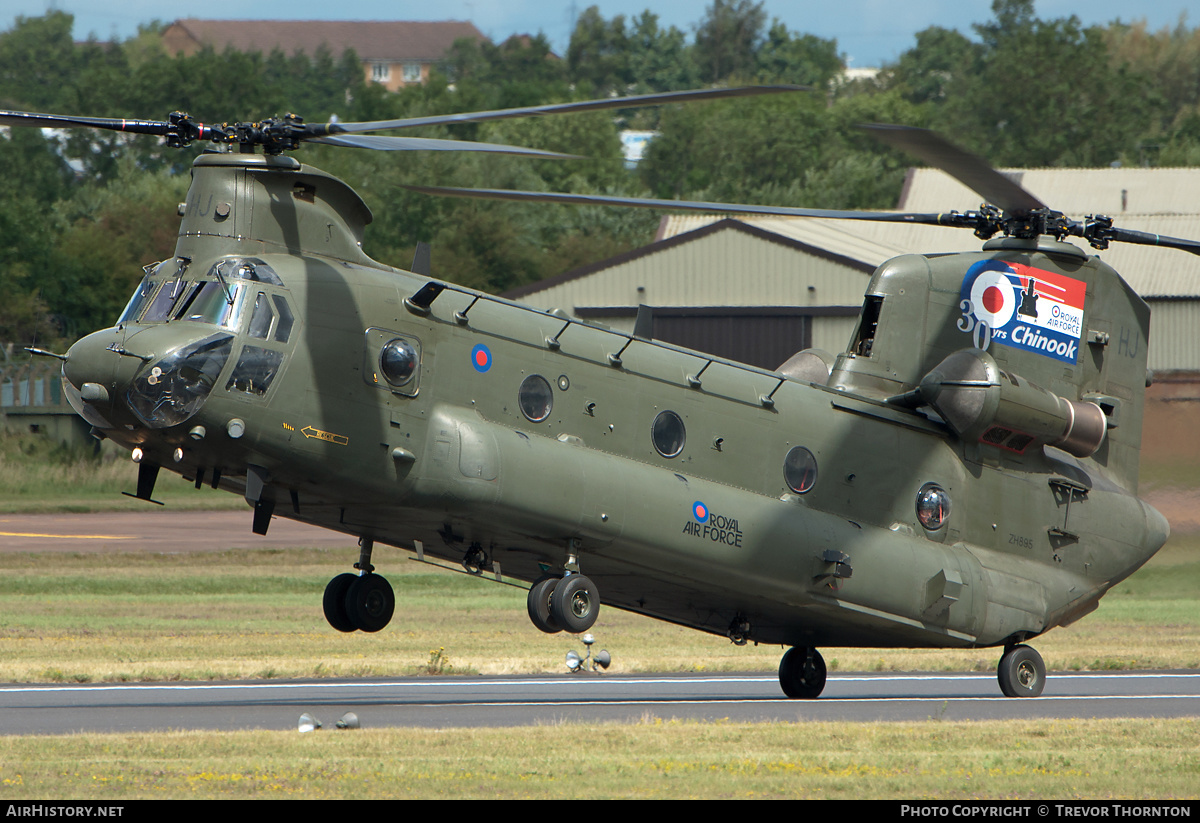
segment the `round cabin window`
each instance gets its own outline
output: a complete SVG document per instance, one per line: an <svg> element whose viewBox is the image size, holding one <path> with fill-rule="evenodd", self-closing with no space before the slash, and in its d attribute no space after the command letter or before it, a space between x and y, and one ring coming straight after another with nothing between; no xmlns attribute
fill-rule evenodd
<svg viewBox="0 0 1200 823"><path fill-rule="evenodd" d="M652 442L658 453L667 458L673 458L683 451L685 440L685 429L682 419L674 411L663 411L655 418L652 428Z"/></svg>
<svg viewBox="0 0 1200 823"><path fill-rule="evenodd" d="M380 357L380 369L387 381L394 386L402 386L410 381L415 373L419 360L419 356L415 348L405 340L397 338L392 340L383 347Z"/></svg>
<svg viewBox="0 0 1200 823"><path fill-rule="evenodd" d="M795 446L787 453L784 463L784 474L787 485L794 492L798 494L804 494L813 488L817 475L817 463L815 458L809 450L802 446Z"/></svg>
<svg viewBox="0 0 1200 823"><path fill-rule="evenodd" d="M523 380L519 388L518 399L521 410L525 417L533 422L540 422L545 420L551 413L553 405L553 395L551 387L547 380L539 375L530 375Z"/></svg>
<svg viewBox="0 0 1200 823"><path fill-rule="evenodd" d="M936 483L926 483L919 491L916 502L916 511L918 519L924 528L931 531L939 530L945 523L948 518L950 510L950 499L948 493Z"/></svg>

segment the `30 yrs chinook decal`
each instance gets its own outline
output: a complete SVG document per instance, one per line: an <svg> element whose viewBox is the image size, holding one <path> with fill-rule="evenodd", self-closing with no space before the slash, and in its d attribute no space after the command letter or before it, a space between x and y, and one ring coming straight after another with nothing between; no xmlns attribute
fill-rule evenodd
<svg viewBox="0 0 1200 823"><path fill-rule="evenodd" d="M1079 347L1082 332L1086 286L1084 282L1052 272L1020 264L988 259L971 266L963 280L961 292L959 329L972 335L976 347L986 350L992 341L1074 364L1078 361Z"/></svg>

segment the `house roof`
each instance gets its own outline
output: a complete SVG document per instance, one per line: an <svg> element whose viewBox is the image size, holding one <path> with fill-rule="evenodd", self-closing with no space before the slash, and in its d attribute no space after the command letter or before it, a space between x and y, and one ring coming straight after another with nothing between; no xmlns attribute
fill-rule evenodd
<svg viewBox="0 0 1200 823"><path fill-rule="evenodd" d="M179 51L191 51L208 46L220 52L228 47L238 51L267 53L277 48L288 54L299 51L313 55L323 44L336 55L352 48L363 61L431 61L441 59L456 40L464 37L480 42L486 39L470 21L304 21L179 19L172 23L164 33L164 41L169 48Z"/></svg>

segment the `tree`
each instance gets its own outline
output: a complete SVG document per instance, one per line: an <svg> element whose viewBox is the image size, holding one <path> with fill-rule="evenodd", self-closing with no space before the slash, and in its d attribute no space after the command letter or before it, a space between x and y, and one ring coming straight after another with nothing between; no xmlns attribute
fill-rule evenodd
<svg viewBox="0 0 1200 823"><path fill-rule="evenodd" d="M836 41L823 39L810 34L793 35L782 22L775 19L757 56L759 79L765 82L801 84L825 89L844 68L844 62L838 53Z"/></svg>
<svg viewBox="0 0 1200 823"><path fill-rule="evenodd" d="M697 28L695 40L696 62L700 66L702 79L706 82L715 83L734 75L751 77L756 68L758 50L761 46L766 15L761 1L756 3L751 0L714 0Z"/></svg>

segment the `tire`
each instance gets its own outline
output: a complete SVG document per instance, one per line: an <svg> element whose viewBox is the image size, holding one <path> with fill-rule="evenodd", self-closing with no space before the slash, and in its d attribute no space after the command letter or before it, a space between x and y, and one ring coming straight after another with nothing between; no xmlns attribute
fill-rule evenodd
<svg viewBox="0 0 1200 823"><path fill-rule="evenodd" d="M357 577L348 589L345 599L346 612L357 629L370 633L378 632L388 625L394 613L395 603L394 593L391 586L382 576L373 573Z"/></svg>
<svg viewBox="0 0 1200 823"><path fill-rule="evenodd" d="M1006 650L998 665L997 676L1002 693L1008 697L1037 697L1041 695L1046 681L1046 672L1044 663L1039 653L1031 647L1023 645L1016 645Z"/></svg>
<svg viewBox="0 0 1200 823"><path fill-rule="evenodd" d="M355 574L345 573L333 578L326 587L323 599L323 610L326 619L331 626L338 631L346 633L355 631L356 627L346 610L346 595L351 585L359 578Z"/></svg>
<svg viewBox="0 0 1200 823"><path fill-rule="evenodd" d="M786 652L781 660L779 668L779 682L786 696L793 699L815 699L820 695L826 685L827 671L825 662L819 651L805 647L793 647Z"/></svg>
<svg viewBox="0 0 1200 823"><path fill-rule="evenodd" d="M542 632L550 634L561 632L562 628L554 618L551 612L550 601L555 587L561 578L546 576L535 582L530 588L527 601L528 614L533 625Z"/></svg>
<svg viewBox="0 0 1200 823"><path fill-rule="evenodd" d="M580 574L572 574L562 579L554 588L549 600L551 616L563 630L573 633L584 633L593 626L598 616L600 601L597 587L591 580Z"/></svg>

